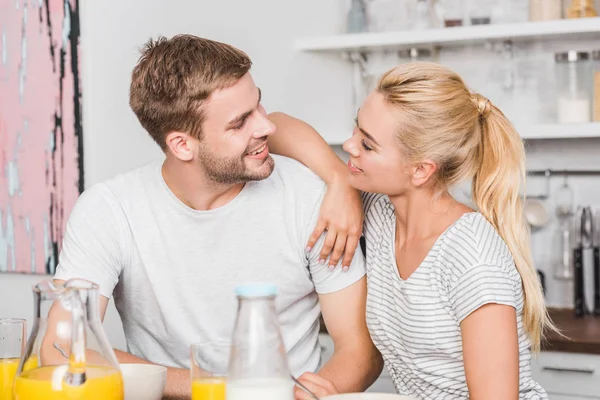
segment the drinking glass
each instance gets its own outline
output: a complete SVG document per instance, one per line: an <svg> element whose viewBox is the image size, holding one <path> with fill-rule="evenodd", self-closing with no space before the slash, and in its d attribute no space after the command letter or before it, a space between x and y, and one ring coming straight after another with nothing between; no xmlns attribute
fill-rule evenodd
<svg viewBox="0 0 600 400"><path fill-rule="evenodd" d="M0 400L12 400L13 396L13 383L26 342L26 321L23 319L0 319Z"/></svg>
<svg viewBox="0 0 600 400"><path fill-rule="evenodd" d="M192 400L226 400L226 378L231 345L229 342L206 342L192 344L191 349L191 378L192 382L191 387Z"/></svg>

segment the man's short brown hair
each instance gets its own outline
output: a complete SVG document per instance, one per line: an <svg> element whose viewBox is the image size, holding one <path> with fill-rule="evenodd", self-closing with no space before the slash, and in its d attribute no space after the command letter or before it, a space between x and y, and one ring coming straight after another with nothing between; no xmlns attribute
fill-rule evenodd
<svg viewBox="0 0 600 400"><path fill-rule="evenodd" d="M174 131L186 132L200 140L202 132L202 124L204 115L201 105L216 90L232 86L249 71L252 63L248 55L240 50L226 44L191 35L178 35L168 39L162 36L156 40L151 39L145 44L138 62L132 73L129 104L142 125L163 150L166 148L165 135Z"/></svg>

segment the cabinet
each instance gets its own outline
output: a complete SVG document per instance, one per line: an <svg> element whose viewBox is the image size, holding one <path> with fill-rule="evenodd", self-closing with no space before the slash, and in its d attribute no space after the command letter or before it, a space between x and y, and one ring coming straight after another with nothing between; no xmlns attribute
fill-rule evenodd
<svg viewBox="0 0 600 400"><path fill-rule="evenodd" d="M550 399L571 399L575 400L580 399L596 399L600 400L600 355L568 353L564 352L543 352L532 359L532 377L543 386L548 393Z"/></svg>

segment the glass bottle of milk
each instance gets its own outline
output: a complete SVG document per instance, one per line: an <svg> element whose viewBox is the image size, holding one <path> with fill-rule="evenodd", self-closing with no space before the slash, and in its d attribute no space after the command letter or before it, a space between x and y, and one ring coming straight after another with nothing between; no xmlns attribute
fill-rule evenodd
<svg viewBox="0 0 600 400"><path fill-rule="evenodd" d="M238 309L234 330L228 371L227 388L227 400L293 400L294 386L290 376L286 353L281 335L275 307L275 299L277 292L277 287L269 284L252 284L237 287Z"/></svg>

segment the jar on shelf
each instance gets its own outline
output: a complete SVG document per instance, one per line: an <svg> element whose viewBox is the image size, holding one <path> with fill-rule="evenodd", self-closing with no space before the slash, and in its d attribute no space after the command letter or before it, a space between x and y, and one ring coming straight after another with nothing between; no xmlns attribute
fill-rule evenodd
<svg viewBox="0 0 600 400"><path fill-rule="evenodd" d="M437 11L438 7L433 0L417 0L415 7L415 15L413 27L416 30L431 29L440 27L440 22L438 18L439 16Z"/></svg>
<svg viewBox="0 0 600 400"><path fill-rule="evenodd" d="M585 123L591 120L592 99L591 86L591 71L590 54L587 52L569 51L555 54L555 61L557 89L557 118L559 123Z"/></svg>
<svg viewBox="0 0 600 400"><path fill-rule="evenodd" d="M530 0L530 21L541 21L561 19L562 17L562 0Z"/></svg>
<svg viewBox="0 0 600 400"><path fill-rule="evenodd" d="M593 68L593 102L594 106L593 111L593 120L600 123L600 50L596 50L592 52Z"/></svg>
<svg viewBox="0 0 600 400"><path fill-rule="evenodd" d="M470 25L485 25L491 23L491 18L492 12L496 4L496 1L490 0L470 0L469 9L469 21Z"/></svg>
<svg viewBox="0 0 600 400"><path fill-rule="evenodd" d="M596 8L594 4L594 0L571 0L570 5L567 9L566 13L566 17L570 19L584 18L591 17L597 17L598 15Z"/></svg>
<svg viewBox="0 0 600 400"><path fill-rule="evenodd" d="M465 12L465 0L440 0L440 6L443 19L444 27L452 27L463 26L464 22Z"/></svg>
<svg viewBox="0 0 600 400"><path fill-rule="evenodd" d="M412 0L400 2L396 0L372 0L365 3L368 31L373 32L383 32L406 31L412 29L416 2Z"/></svg>

